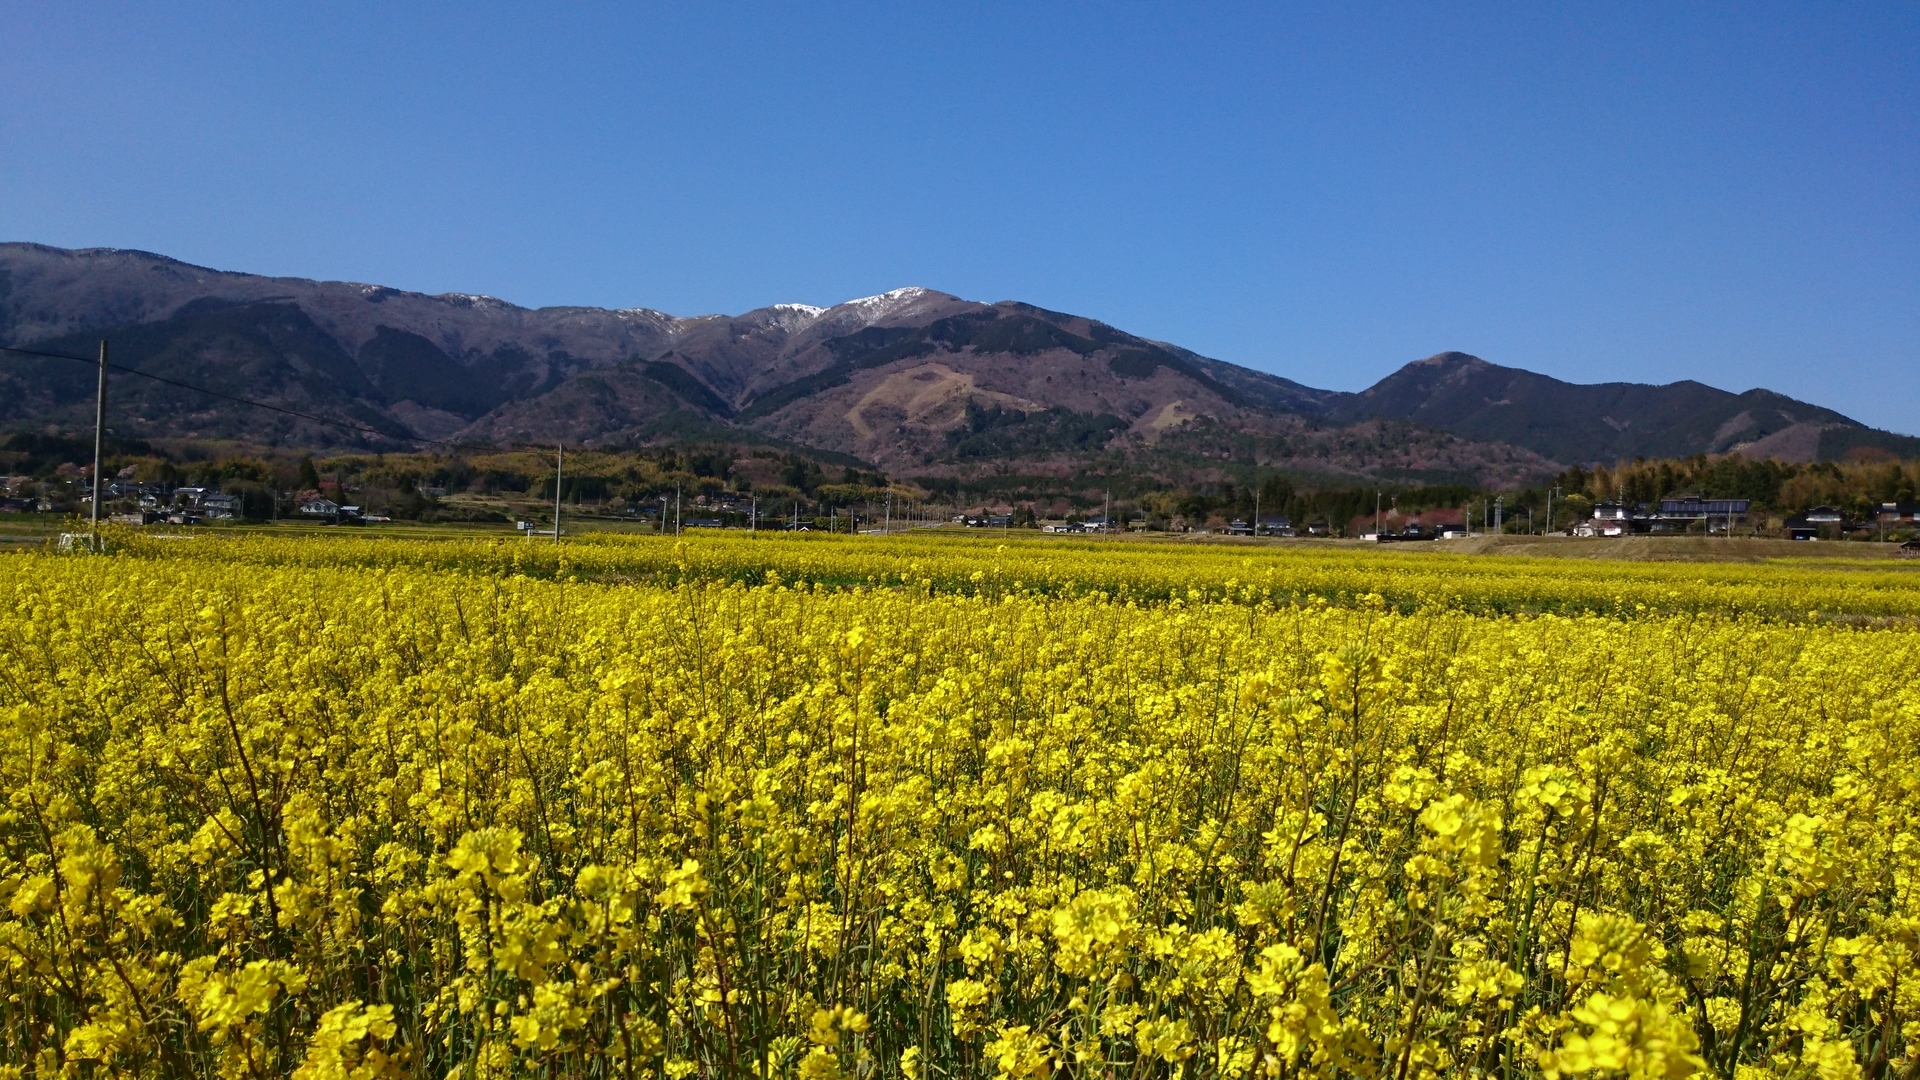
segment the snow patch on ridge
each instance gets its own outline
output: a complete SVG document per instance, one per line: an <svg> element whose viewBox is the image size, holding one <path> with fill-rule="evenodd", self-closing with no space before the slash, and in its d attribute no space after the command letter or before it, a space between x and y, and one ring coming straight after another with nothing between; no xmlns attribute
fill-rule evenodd
<svg viewBox="0 0 1920 1080"><path fill-rule="evenodd" d="M847 301L837 306L845 308L878 309L896 309L930 292L930 290L920 287L904 287L874 295Z"/></svg>
<svg viewBox="0 0 1920 1080"><path fill-rule="evenodd" d="M515 305L498 298L482 294L444 293L434 298L463 306L502 309L512 309Z"/></svg>
<svg viewBox="0 0 1920 1080"><path fill-rule="evenodd" d="M789 333L796 333L815 323L828 309L802 303L777 303L768 306L765 310L768 314L768 322Z"/></svg>
<svg viewBox="0 0 1920 1080"><path fill-rule="evenodd" d="M828 309L802 303L774 303L731 318L746 325L774 328L789 334L797 333L814 324Z"/></svg>
<svg viewBox="0 0 1920 1080"><path fill-rule="evenodd" d="M872 325L901 311L922 298L932 294L932 290L920 287L904 287L871 296L851 300L838 305L831 310L837 321L856 323L862 325Z"/></svg>

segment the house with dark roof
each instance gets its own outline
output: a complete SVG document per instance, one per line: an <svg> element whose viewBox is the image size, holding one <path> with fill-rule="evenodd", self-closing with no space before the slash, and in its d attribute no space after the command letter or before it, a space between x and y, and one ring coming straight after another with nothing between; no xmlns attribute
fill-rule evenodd
<svg viewBox="0 0 1920 1080"><path fill-rule="evenodd" d="M200 505L208 519L235 519L243 512L243 500L239 495L214 492L202 497Z"/></svg>
<svg viewBox="0 0 1920 1080"><path fill-rule="evenodd" d="M1697 523L1703 524L1709 533L1717 531L1730 532L1736 522L1746 519L1751 505L1750 500L1705 498L1695 495L1680 495L1662 499L1655 514L1656 528L1663 524L1668 528L1690 528Z"/></svg>
<svg viewBox="0 0 1920 1080"><path fill-rule="evenodd" d="M1824 533L1836 535L1844 528L1844 517L1840 511L1830 506L1820 505L1809 509L1801 514L1787 518L1783 524L1788 540L1816 540Z"/></svg>

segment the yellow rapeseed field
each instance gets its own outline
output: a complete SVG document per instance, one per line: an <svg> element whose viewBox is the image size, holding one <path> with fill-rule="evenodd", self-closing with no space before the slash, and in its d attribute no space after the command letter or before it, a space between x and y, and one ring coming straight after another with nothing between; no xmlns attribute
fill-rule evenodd
<svg viewBox="0 0 1920 1080"><path fill-rule="evenodd" d="M108 555L12 554L0 568L0 1077L899 1077L1668 1078L1914 1080L1920 1059L1920 576L1891 569L1585 564L1403 553L880 538L396 542L364 537L125 539Z"/></svg>

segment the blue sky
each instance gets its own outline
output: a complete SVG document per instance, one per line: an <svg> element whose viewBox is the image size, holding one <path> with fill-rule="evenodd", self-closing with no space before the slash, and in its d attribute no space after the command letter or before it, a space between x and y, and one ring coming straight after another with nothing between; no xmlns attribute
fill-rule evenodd
<svg viewBox="0 0 1920 1080"><path fill-rule="evenodd" d="M142 248L221 268L496 295L526 305L646 306L678 314L737 312L781 300L824 304L915 283L982 300L1025 299L1323 387L1358 390L1410 360L1450 348L1576 381L1696 379L1734 390L1766 385L1895 430L1920 434L1920 7L1911 4L921 5L167 5L67 3L0 7L0 239Z"/></svg>

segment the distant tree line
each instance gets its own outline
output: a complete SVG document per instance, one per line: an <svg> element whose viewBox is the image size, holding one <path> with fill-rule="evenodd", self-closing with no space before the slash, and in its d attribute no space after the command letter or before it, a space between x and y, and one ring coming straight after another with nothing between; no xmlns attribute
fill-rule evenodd
<svg viewBox="0 0 1920 1080"><path fill-rule="evenodd" d="M1920 463L1888 459L1811 463L1753 460L1737 455L1623 461L1611 466L1571 467L1544 484L1496 491L1465 484L1358 483L1236 468L1230 478L1176 484L1117 458L1093 460L1068 475L1020 475L1003 463L966 477L930 475L896 478L838 455L718 443L569 451L557 494L569 507L626 513L659 513L665 500L756 501L764 515L806 514L900 499L949 507L954 512L988 509L1012 515L1015 524L1088 516L1110 505L1121 516L1159 528L1221 526L1235 519L1287 517L1297 528L1322 520L1334 529L1392 507L1407 515L1439 508L1466 509L1479 523L1493 499L1500 498L1508 523L1530 522L1537 531L1564 526L1604 500L1646 505L1677 494L1750 500L1757 511L1787 515L1823 503L1865 520L1884 502L1912 503L1920 483ZM501 500L550 506L556 494L553 455L534 450L310 456L297 452L108 439L105 460L109 478L161 487L208 486L241 496L244 515L259 520L290 512L304 497L323 496L397 518L424 520L502 520ZM16 491L50 499L58 509L73 510L92 460L91 440L22 432L0 440L0 473L13 478ZM1053 447L1098 437L1101 419L1061 413L1029 414L975 405L949 441L957 458L991 446Z"/></svg>
<svg viewBox="0 0 1920 1080"><path fill-rule="evenodd" d="M1913 503L1920 488L1920 462L1904 462L1887 458L1834 462L1801 463L1749 459L1739 455L1697 456L1674 459L1636 459L1609 467L1571 468L1553 481L1563 492L1601 501L1648 504L1679 494L1750 500L1757 509L1789 514L1816 505L1830 505L1863 519L1885 502Z"/></svg>

